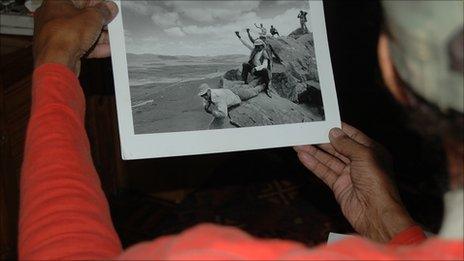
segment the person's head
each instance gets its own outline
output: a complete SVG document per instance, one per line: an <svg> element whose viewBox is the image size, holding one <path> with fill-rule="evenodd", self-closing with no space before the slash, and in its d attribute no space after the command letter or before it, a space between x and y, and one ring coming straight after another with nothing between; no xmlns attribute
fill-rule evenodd
<svg viewBox="0 0 464 261"><path fill-rule="evenodd" d="M272 26L271 24L271 28L274 28L273 24Z"/></svg>
<svg viewBox="0 0 464 261"><path fill-rule="evenodd" d="M254 42L254 46L255 50L260 51L264 49L265 47L265 43L262 39L258 39Z"/></svg>
<svg viewBox="0 0 464 261"><path fill-rule="evenodd" d="M211 89L208 84L205 84L205 83L201 85L200 84L198 96L202 97L203 99L208 100L211 98Z"/></svg>
<svg viewBox="0 0 464 261"><path fill-rule="evenodd" d="M262 29L264 27L262 23L261 22L260 26Z"/></svg>
<svg viewBox="0 0 464 261"><path fill-rule="evenodd" d="M464 121L464 105L463 54L464 42L463 2L459 1L384 1L384 29L379 39L378 50L380 66L385 83L389 90L397 101L407 108L413 124L423 134L440 138L448 155L451 179L456 179L452 186L462 187L464 150L463 145ZM454 159L450 159L450 154L457 155Z"/></svg>

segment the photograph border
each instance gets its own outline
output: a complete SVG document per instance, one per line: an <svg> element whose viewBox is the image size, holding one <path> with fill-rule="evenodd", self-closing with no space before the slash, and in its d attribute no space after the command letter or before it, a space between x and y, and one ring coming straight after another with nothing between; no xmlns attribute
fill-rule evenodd
<svg viewBox="0 0 464 261"><path fill-rule="evenodd" d="M135 134L133 119L125 43L122 15L121 0L115 0L120 10L117 17L109 26L117 109L122 159L127 160L191 155L195 155L285 147L308 144L320 144L329 142L328 135L330 129L341 126L341 122L326 30L326 25L322 0L318 1L309 0L311 28L313 33L316 59L325 115L324 121L262 126L239 128L145 134Z"/></svg>

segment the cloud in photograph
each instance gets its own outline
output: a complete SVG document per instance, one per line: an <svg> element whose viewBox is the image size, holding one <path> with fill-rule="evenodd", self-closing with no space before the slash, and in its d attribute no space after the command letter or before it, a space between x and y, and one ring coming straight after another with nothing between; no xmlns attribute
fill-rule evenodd
<svg viewBox="0 0 464 261"><path fill-rule="evenodd" d="M154 24L161 27L171 27L176 26L181 24L179 14L175 12L165 12L163 13L157 12L153 14L151 18Z"/></svg>
<svg viewBox="0 0 464 261"><path fill-rule="evenodd" d="M177 37L181 37L185 36L185 34L183 30L179 27L172 27L174 28L165 29L164 32L165 32L169 35Z"/></svg>
<svg viewBox="0 0 464 261"><path fill-rule="evenodd" d="M126 49L132 53L149 53L171 55L182 55L211 56L229 54L245 54L249 52L235 36L235 31L239 31L246 39L246 28L252 29L252 34L257 36L259 30L253 26L262 22L267 29L273 24L284 36L300 26L297 18L298 12L303 9L309 12L309 5L306 0L284 1L265 0L261 1L181 1L146 1L136 0L134 1L124 1L122 10L126 40Z"/></svg>
<svg viewBox="0 0 464 261"><path fill-rule="evenodd" d="M180 13L193 20L199 22L203 22L212 23L216 22L218 23L226 21L232 21L244 13L249 12L258 8L260 4L260 1L166 1L166 5L172 7L174 11Z"/></svg>

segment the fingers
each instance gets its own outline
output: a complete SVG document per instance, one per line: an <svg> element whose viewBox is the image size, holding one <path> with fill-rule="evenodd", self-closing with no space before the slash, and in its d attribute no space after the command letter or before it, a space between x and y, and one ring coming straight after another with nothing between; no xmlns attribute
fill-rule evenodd
<svg viewBox="0 0 464 261"><path fill-rule="evenodd" d="M104 0L71 0L77 8L82 9L84 8L93 6L101 2L106 1Z"/></svg>
<svg viewBox="0 0 464 261"><path fill-rule="evenodd" d="M334 144L326 144L318 145L318 147L338 160L342 162L339 163L350 164L350 159L348 154L352 154L352 149L354 148L364 150L365 148L364 146L368 147L373 148L377 147L377 143L371 139L366 135L360 131L353 127L345 123L342 123L343 130L340 132L347 138L352 140L354 142L350 142L350 146L347 148L342 148L340 144L338 147L340 149L336 149L337 146L334 146ZM294 149L297 150L304 150L308 152L308 150L317 151L318 156L323 155L312 146L301 146ZM331 132L332 140L338 140L333 134L337 133ZM342 139L341 143L349 143L342 141L345 139ZM347 153L341 153L341 151L345 151ZM317 156L316 154L312 156Z"/></svg>
<svg viewBox="0 0 464 261"><path fill-rule="evenodd" d="M75 9L74 4L69 0L45 0L41 5L35 12L34 19L35 17L35 22L39 26L35 26L40 28L40 25L45 23L46 22L58 17L61 17L63 13L67 13Z"/></svg>
<svg viewBox="0 0 464 261"><path fill-rule="evenodd" d="M43 1L42 6L53 6L55 8L61 5L62 6L74 6L73 2L69 0L44 0L44 3Z"/></svg>
<svg viewBox="0 0 464 261"><path fill-rule="evenodd" d="M111 55L111 51L110 46L107 42L106 44L97 44L90 54L86 57L89 58L105 58L110 56Z"/></svg>
<svg viewBox="0 0 464 261"><path fill-rule="evenodd" d="M107 31L103 31L100 36L97 42L97 44L109 44L109 33Z"/></svg>
<svg viewBox="0 0 464 261"><path fill-rule="evenodd" d="M333 146L329 143L330 144L324 144L318 145L319 148L330 154L334 156L344 163L347 164L351 163L350 162L349 158L348 158L341 154L337 152Z"/></svg>
<svg viewBox="0 0 464 261"><path fill-rule="evenodd" d="M101 20L101 25L104 26L110 23L116 16L118 12L118 6L113 2L107 1L109 2L101 2L93 6L86 9L87 10L93 13L100 22Z"/></svg>
<svg viewBox="0 0 464 261"><path fill-rule="evenodd" d="M82 8L86 7L86 2L88 1L84 0L71 0L75 7L79 8L80 9L84 9Z"/></svg>
<svg viewBox="0 0 464 261"><path fill-rule="evenodd" d="M110 23L116 16L119 10L118 11L118 6L113 2L103 2L94 6L94 7L102 16L104 20L104 25L106 25Z"/></svg>
<svg viewBox="0 0 464 261"><path fill-rule="evenodd" d="M366 147L350 137L345 132L338 128L335 128L330 131L329 137L332 145L337 152L345 156L351 160L365 157Z"/></svg>
<svg viewBox="0 0 464 261"><path fill-rule="evenodd" d="M304 166L310 170L328 186L333 190L334 185L337 180L338 176L336 173L329 168L323 164L313 156L311 154L301 151L299 152L298 153L298 157Z"/></svg>
<svg viewBox="0 0 464 261"><path fill-rule="evenodd" d="M344 133L345 133L349 136L354 140L359 143L369 147L373 145L373 140L371 139L366 135L360 131L346 123L342 123L342 128Z"/></svg>
<svg viewBox="0 0 464 261"><path fill-rule="evenodd" d="M302 153L307 153L314 157L315 158L320 162L332 170L338 175L341 175L346 166L346 164L345 164L337 158L312 145L308 145L306 146L300 146L295 148L296 151Z"/></svg>

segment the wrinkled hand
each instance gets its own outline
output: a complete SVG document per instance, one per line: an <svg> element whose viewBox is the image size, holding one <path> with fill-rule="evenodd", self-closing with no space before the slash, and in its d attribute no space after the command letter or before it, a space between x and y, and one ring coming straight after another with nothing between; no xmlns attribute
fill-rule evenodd
<svg viewBox="0 0 464 261"><path fill-rule="evenodd" d="M382 146L375 142L359 131L345 123L342 129L333 129L330 133L330 139L331 143L318 146L303 146L295 147L300 161L326 184L331 188L345 216L357 232L376 241L387 242L400 232L415 224L404 208L395 187L389 179L390 172L390 156Z"/></svg>
<svg viewBox="0 0 464 261"><path fill-rule="evenodd" d="M118 11L117 5L112 2L106 2L99 0L46 0L35 14L34 56L36 68L45 63L59 63L65 65L78 74L80 70L80 59L84 57L93 58L101 58L110 56L110 50L108 32L103 28L113 20Z"/></svg>

